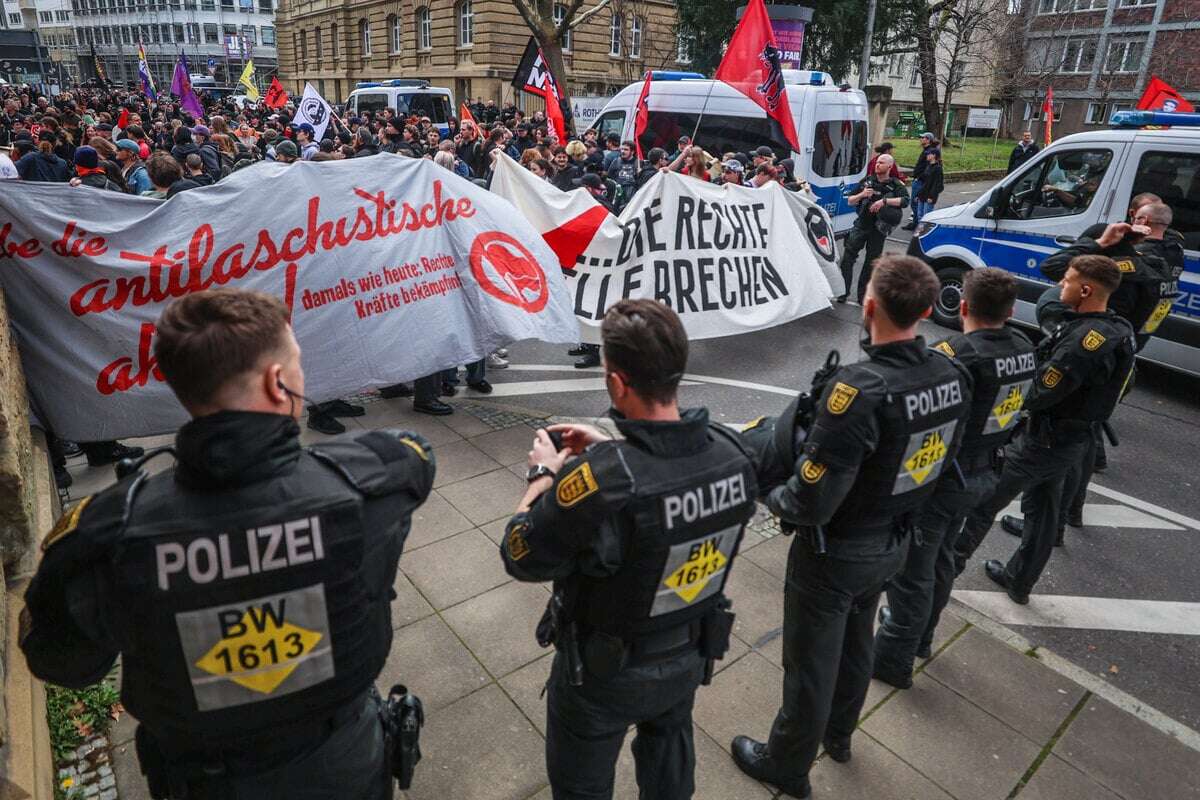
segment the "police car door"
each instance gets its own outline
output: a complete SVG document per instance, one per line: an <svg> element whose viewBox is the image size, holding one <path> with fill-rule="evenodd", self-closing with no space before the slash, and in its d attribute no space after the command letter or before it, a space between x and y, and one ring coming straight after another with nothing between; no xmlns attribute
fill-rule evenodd
<svg viewBox="0 0 1200 800"><path fill-rule="evenodd" d="M865 106L857 102L857 95L847 92L818 92L813 119L814 123L811 137L802 131L798 133L802 146L811 156L808 179L819 204L829 213L836 234L848 231L855 221L856 209L845 199L864 177L868 156L868 132Z"/></svg>
<svg viewBox="0 0 1200 800"><path fill-rule="evenodd" d="M1017 316L1025 322L1034 322L1032 304L1049 283L1037 269L1045 257L1072 243L1085 228L1113 213L1117 167L1127 145L1117 142L1081 142L1075 145L1049 149L1045 154L1026 165L1000 187L985 211L993 218L976 234L981 261L988 266L998 267L1013 273L1021 284Z"/></svg>

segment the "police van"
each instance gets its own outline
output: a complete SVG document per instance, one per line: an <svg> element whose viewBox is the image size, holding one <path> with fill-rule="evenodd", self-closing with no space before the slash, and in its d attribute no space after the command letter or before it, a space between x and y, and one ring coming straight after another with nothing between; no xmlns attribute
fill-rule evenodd
<svg viewBox="0 0 1200 800"><path fill-rule="evenodd" d="M1123 220L1132 196L1152 191L1174 210L1173 228L1184 235L1185 268L1172 309L1140 356L1146 360L1200 376L1200 114L1164 114L1160 112L1120 112L1113 117L1111 129L1071 135L1058 140L973 202L936 210L924 216L910 244L909 253L924 258L937 272L942 289L932 317L940 324L957 327L963 275L971 269L986 266L1003 268L1019 277L1021 291L1015 316L1019 322L1034 324L1034 302L1050 283L1037 269L1045 257L1072 243L1090 225ZM1170 129L1145 129L1146 125L1170 125Z"/></svg>
<svg viewBox="0 0 1200 800"><path fill-rule="evenodd" d="M653 71L648 101L648 125L641 138L643 152L657 146L674 153L680 136L694 136L697 144L716 157L728 152L749 153L763 144L774 150L778 158L792 157L797 178L807 180L833 221L836 233L850 229L857 211L845 201L865 175L869 146L866 96L859 90L836 86L829 75L820 71L782 70L797 137L804 152L795 154L786 142L774 137L765 111L730 85L690 72ZM608 103L594 124L602 138L611 132L620 136L622 141L633 140L637 102L644 84L640 81L624 88Z"/></svg>
<svg viewBox="0 0 1200 800"><path fill-rule="evenodd" d="M427 81L419 79L393 79L380 82L359 82L351 93L345 106L347 116L356 116L364 111L376 113L388 107L397 114L406 117L410 115L427 116L444 137L449 131L448 121L454 114L455 107L452 92L446 88L431 86Z"/></svg>

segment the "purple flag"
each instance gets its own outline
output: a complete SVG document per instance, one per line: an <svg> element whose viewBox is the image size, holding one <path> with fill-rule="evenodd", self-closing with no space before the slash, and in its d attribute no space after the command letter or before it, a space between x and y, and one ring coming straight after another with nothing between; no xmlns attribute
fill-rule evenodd
<svg viewBox="0 0 1200 800"><path fill-rule="evenodd" d="M171 88L171 93L175 95L181 99L181 108L197 118L203 115L203 108L192 87L185 54L181 53L175 66Z"/></svg>

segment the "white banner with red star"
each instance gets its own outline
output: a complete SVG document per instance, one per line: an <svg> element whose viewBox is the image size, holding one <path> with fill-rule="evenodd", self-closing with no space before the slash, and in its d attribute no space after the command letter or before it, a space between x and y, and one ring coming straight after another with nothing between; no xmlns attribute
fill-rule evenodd
<svg viewBox="0 0 1200 800"><path fill-rule="evenodd" d="M712 184L671 172L654 175L616 217L582 188L564 193L503 155L498 156L491 190L513 203L553 249L564 272L585 342L599 342L599 326L605 310L621 298L651 298L666 303L679 314L691 340L734 335L772 327L829 307L830 298L843 291L830 218L816 203L773 182L761 188Z"/></svg>
<svg viewBox="0 0 1200 800"><path fill-rule="evenodd" d="M264 163L235 173L214 186L185 191L164 201L63 184L10 182L0 194L0 280L16 332L34 411L59 437L92 441L169 432L187 418L163 380L153 354L156 320L172 299L213 287L233 287L270 292L286 301L301 349L309 396L317 401L419 377L476 360L512 341L534 338L557 343L578 342L579 332L555 254L533 227L506 202L431 162L386 155L337 162Z"/></svg>

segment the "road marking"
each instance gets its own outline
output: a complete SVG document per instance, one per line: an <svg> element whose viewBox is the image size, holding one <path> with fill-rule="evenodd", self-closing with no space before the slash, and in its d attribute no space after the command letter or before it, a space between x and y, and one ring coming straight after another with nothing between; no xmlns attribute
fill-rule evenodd
<svg viewBox="0 0 1200 800"><path fill-rule="evenodd" d="M1189 528L1200 531L1200 520L1195 519L1125 494L1096 484L1094 480L1089 486L1089 489L1101 495L1139 509Z"/></svg>
<svg viewBox="0 0 1200 800"><path fill-rule="evenodd" d="M1076 596L1031 594L1028 606L1016 605L1002 592L954 590L953 597L999 623L1058 628L1085 629L1200 636L1200 603Z"/></svg>
<svg viewBox="0 0 1200 800"><path fill-rule="evenodd" d="M1126 505L1084 503L1083 520L1086 526L1167 530L1184 530L1184 528ZM1021 517L1020 501L1014 501L1000 513ZM1098 487L1093 483L1090 488L1096 491Z"/></svg>

